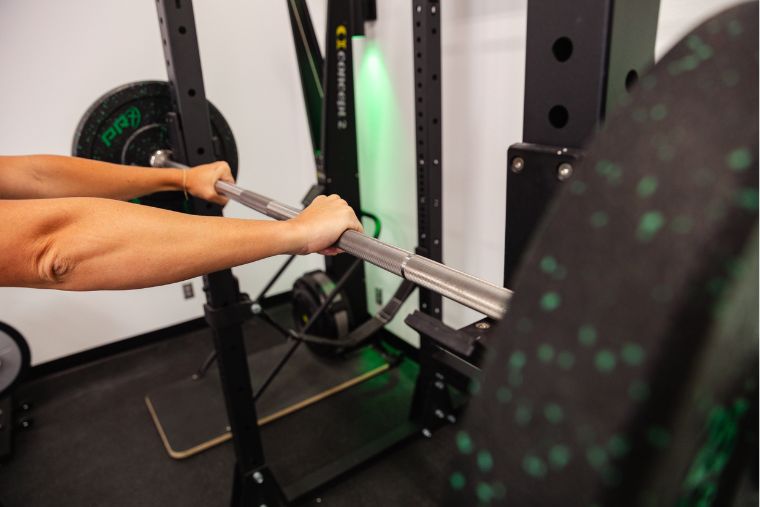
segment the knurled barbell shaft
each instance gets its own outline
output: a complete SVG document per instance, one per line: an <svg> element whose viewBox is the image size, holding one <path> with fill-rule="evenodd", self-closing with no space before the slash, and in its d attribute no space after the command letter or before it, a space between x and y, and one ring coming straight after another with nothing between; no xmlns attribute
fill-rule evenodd
<svg viewBox="0 0 760 507"><path fill-rule="evenodd" d="M339 239L336 246L352 255L406 279L418 285L495 319L503 318L513 292L509 290L414 253L398 248L356 231L348 230ZM300 210L265 196L223 181L218 181L214 187L219 193L256 211L276 220L285 220L293 218L299 214ZM169 151L158 150L151 159L151 164L155 167L169 167L188 169L186 165L171 160Z"/></svg>

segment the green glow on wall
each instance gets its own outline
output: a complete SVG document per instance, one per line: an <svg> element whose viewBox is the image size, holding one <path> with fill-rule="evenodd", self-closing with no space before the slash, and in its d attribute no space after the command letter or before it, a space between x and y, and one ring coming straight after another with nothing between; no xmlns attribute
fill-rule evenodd
<svg viewBox="0 0 760 507"><path fill-rule="evenodd" d="M408 216L416 217L415 201L416 197L413 150L414 137L402 112L381 48L374 39L361 37L353 40L356 118L361 200L363 209L379 216L383 225L381 240L412 251L416 245L416 218L410 220ZM401 281L398 277L365 263L369 313L374 313L389 300ZM417 345L417 336L403 322L403 317L418 306L416 292L409 299L396 318L388 327L395 334Z"/></svg>

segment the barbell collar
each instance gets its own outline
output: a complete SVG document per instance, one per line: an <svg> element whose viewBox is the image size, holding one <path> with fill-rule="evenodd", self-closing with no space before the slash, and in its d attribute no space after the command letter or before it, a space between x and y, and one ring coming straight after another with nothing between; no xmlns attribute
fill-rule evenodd
<svg viewBox="0 0 760 507"><path fill-rule="evenodd" d="M509 290L427 258L388 244L354 230L346 230L335 245L343 251L452 300L495 319L501 319L506 312L513 292ZM258 212L276 220L286 220L298 216L300 210L267 197L224 181L217 181L215 185L217 192ZM186 165L173 161L169 150L158 150L151 157L151 166L156 167L170 167L182 169L189 169Z"/></svg>

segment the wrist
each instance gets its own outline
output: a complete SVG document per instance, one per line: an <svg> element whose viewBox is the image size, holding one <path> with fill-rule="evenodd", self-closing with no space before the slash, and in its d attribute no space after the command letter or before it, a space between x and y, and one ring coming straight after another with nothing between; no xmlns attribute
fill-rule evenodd
<svg viewBox="0 0 760 507"><path fill-rule="evenodd" d="M303 255L307 253L307 243L303 228L298 222L291 219L291 220L282 221L277 223L280 227L281 232L280 235L282 242L284 253L291 255Z"/></svg>
<svg viewBox="0 0 760 507"><path fill-rule="evenodd" d="M154 174L155 179L153 180L157 182L155 191L183 191L183 169L165 168L154 168Z"/></svg>

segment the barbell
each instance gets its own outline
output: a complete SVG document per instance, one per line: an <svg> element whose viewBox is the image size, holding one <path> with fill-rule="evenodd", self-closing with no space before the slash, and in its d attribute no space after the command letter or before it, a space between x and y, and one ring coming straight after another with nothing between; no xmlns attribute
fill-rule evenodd
<svg viewBox="0 0 760 507"><path fill-rule="evenodd" d="M509 301L512 295L510 290L496 285L422 256L388 244L356 231L348 230L339 239L336 246L348 253L405 279L419 286L433 291L447 298L495 319L501 319L507 311ZM295 217L300 213L299 209L254 192L220 180L216 182L215 187L217 192L247 207L276 220L287 220ZM188 170L187 166L171 159L171 150L156 150L150 158L150 165L154 167L169 167Z"/></svg>

